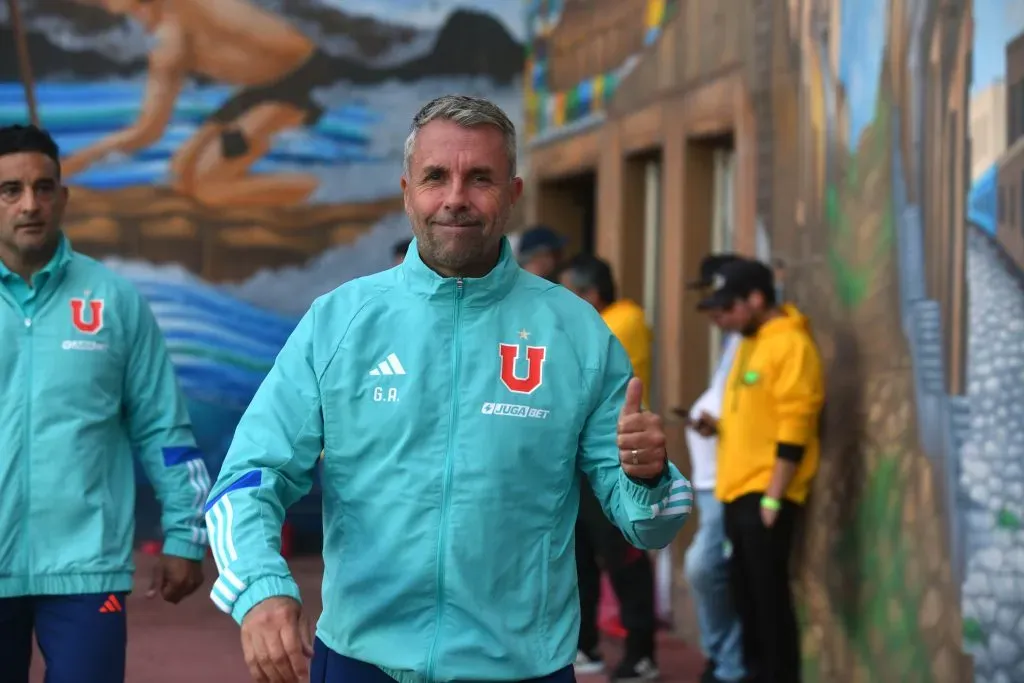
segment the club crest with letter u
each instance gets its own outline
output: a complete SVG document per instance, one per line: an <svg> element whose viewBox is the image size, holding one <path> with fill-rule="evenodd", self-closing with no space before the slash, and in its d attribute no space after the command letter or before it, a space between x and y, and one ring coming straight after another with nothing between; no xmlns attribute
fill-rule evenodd
<svg viewBox="0 0 1024 683"><path fill-rule="evenodd" d="M96 334L103 328L104 301L100 299L87 300L80 298L71 298L70 305L73 325L78 331L88 334ZM88 313L85 309L88 302Z"/></svg>
<svg viewBox="0 0 1024 683"><path fill-rule="evenodd" d="M500 367L500 377L502 382L509 391L520 394L531 394L543 384L543 370L546 357L546 346L526 346L526 370L525 374L516 371L524 364L518 362L521 351L520 345L500 343L499 347Z"/></svg>

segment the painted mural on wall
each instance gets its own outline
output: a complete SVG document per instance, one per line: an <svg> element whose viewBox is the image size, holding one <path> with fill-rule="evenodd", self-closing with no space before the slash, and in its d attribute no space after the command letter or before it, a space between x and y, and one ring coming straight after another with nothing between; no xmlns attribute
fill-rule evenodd
<svg viewBox="0 0 1024 683"><path fill-rule="evenodd" d="M40 123L55 135L72 195L64 228L78 250L103 258L134 281L149 299L165 334L194 418L200 444L216 469L238 419L300 315L316 297L349 279L391 266L391 244L409 234L399 195L402 148L413 113L432 97L451 92L489 96L520 123L524 30L521 3L508 0L378 0L357 3L305 0L20 0L22 25ZM0 3L0 124L28 122L24 71L15 54L16 38L6 4Z"/></svg>
<svg viewBox="0 0 1024 683"><path fill-rule="evenodd" d="M955 581L949 574L950 542L941 482L946 463L942 441L934 452L922 436L944 433L945 416L927 411L929 385L914 381L920 359L916 333L918 305L927 298L923 281L909 288L904 278L921 278L922 268L905 261L908 238L906 185L918 186L923 167L908 142L921 132L905 128L913 117L908 58L930 38L911 39L912 12L936 14L934 4L881 0L797 0L788 3L783 68L793 71L798 88L796 147L776 150L778 168L790 168L798 177L795 200L803 207L804 226L793 226L791 208L779 207L771 228L773 245L793 261L787 271L787 289L812 319L827 367L828 387L821 467L810 505L801 573L805 669L807 681L919 681L959 683L961 647ZM952 65L935 75L933 88L952 92ZM913 199L931 208L941 195L930 188L927 196L916 191ZM915 254L922 259L924 237L917 225ZM941 347L937 357L926 365L942 364Z"/></svg>
<svg viewBox="0 0 1024 683"><path fill-rule="evenodd" d="M577 128L598 119L613 96L619 82L636 64L638 50L656 42L665 24L678 4L678 0L618 0L611 2L596 0L526 0L527 53L525 71L526 136L534 137L555 133L567 127ZM594 45L596 33L604 34L606 49L618 52L623 49L633 52L623 59L600 60L588 55L577 59L572 54L580 44ZM566 83L552 79L552 63L559 58L587 65Z"/></svg>
<svg viewBox="0 0 1024 683"><path fill-rule="evenodd" d="M782 60L799 75L799 130L793 164L799 178L797 194L809 226L802 253L822 255L792 268L793 291L813 318L830 366L826 448L808 530L802 586L807 679L818 681L932 681L1002 683L1024 680L1024 407L1020 388L1024 383L1024 161L1024 53L1024 0L791 0L785 30L789 48ZM775 221L772 244L799 244L789 221Z"/></svg>

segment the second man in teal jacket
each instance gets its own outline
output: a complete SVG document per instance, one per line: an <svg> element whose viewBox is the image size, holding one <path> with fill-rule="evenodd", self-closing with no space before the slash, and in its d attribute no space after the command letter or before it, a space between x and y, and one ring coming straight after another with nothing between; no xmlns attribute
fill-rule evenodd
<svg viewBox="0 0 1024 683"><path fill-rule="evenodd" d="M125 599L133 584L132 552L135 506L133 452L139 457L161 501L164 545L153 590L176 603L202 584L201 564L207 545L202 505L210 486L205 464L197 448L160 329L145 300L132 285L96 261L73 251L59 227L68 192L61 183L58 148L48 134L32 126L0 127L0 641L0 681L27 681L34 632L46 662L46 680L51 683L109 683L124 680L126 640Z"/></svg>

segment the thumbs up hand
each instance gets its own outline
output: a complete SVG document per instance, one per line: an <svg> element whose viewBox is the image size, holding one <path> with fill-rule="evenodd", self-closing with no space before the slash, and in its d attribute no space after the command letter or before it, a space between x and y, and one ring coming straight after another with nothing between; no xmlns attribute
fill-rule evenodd
<svg viewBox="0 0 1024 683"><path fill-rule="evenodd" d="M639 378L633 377L627 387L625 400L618 422L618 443L621 465L626 474L633 478L642 480L659 478L664 472L667 466L666 438L659 415L644 411L642 407L643 385Z"/></svg>

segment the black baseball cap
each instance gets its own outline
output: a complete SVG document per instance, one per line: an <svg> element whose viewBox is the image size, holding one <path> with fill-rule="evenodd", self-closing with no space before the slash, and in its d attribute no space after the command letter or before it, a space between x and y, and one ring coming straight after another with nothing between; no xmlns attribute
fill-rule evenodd
<svg viewBox="0 0 1024 683"><path fill-rule="evenodd" d="M742 258L734 253L718 253L705 256L700 263L699 278L691 281L685 286L692 290L706 289L712 286L714 275L724 266Z"/></svg>
<svg viewBox="0 0 1024 683"><path fill-rule="evenodd" d="M544 249L555 251L564 247L566 243L566 239L562 236L547 226L537 226L524 232L520 238L518 248L520 258L526 257L536 251Z"/></svg>
<svg viewBox="0 0 1024 683"><path fill-rule="evenodd" d="M698 305L698 310L728 309L737 300L746 298L755 291L767 293L774 291L774 275L772 269L764 263L755 260L739 259L722 266L712 278L712 290Z"/></svg>

